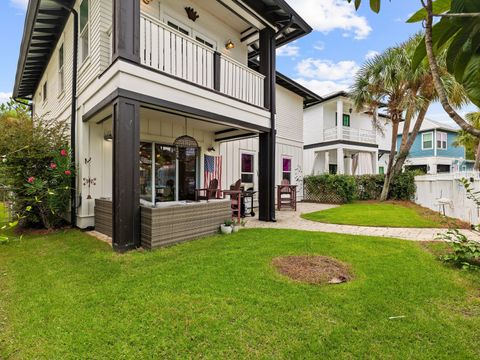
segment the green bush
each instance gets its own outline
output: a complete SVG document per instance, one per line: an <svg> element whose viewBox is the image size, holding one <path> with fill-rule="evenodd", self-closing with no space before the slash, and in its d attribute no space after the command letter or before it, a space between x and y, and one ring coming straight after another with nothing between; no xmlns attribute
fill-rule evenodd
<svg viewBox="0 0 480 360"><path fill-rule="evenodd" d="M384 180L384 175L362 175L355 177L356 185L356 199L361 200L374 200L379 199L382 191Z"/></svg>
<svg viewBox="0 0 480 360"><path fill-rule="evenodd" d="M394 178L390 187L389 195L389 199L396 200L413 200L416 192L415 177L419 173L415 171L407 171L400 174Z"/></svg>
<svg viewBox="0 0 480 360"><path fill-rule="evenodd" d="M337 203L335 202L347 203L353 201L355 198L356 185L353 176L343 175L322 174L324 175L308 176L304 177L304 190L308 198L307 200L330 202Z"/></svg>
<svg viewBox="0 0 480 360"><path fill-rule="evenodd" d="M42 226L46 228L53 228L61 225L69 207L71 177L73 176L73 167L70 160L70 151L68 147L68 123L64 121L49 121L42 119L33 120L22 118L0 117L0 170L0 177L9 190L13 204L13 211L21 221L22 226Z"/></svg>
<svg viewBox="0 0 480 360"><path fill-rule="evenodd" d="M348 203L357 200L379 200L382 191L385 175L363 175L359 176L323 174L322 175L308 176L304 177L304 200L309 201L332 203ZM390 188L389 199L396 200L411 200L414 198L416 189L414 179L416 172L405 172L396 177L392 183Z"/></svg>

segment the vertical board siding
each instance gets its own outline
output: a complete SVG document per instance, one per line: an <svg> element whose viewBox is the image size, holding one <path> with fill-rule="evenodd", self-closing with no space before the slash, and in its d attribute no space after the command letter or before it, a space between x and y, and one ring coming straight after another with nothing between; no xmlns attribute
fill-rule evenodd
<svg viewBox="0 0 480 360"><path fill-rule="evenodd" d="M277 106L277 113L276 122L277 136L283 138L290 140L302 142L303 144L303 98L292 92L278 85L276 86Z"/></svg>

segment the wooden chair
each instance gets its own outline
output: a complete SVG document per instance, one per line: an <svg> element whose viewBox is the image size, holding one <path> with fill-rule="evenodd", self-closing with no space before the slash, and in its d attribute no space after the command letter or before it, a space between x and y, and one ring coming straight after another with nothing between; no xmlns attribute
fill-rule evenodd
<svg viewBox="0 0 480 360"><path fill-rule="evenodd" d="M241 179L240 179L235 182L235 183L231 188L230 190L222 190L223 196L228 195L230 196L232 213L232 218L237 218L239 224L241 220L242 195L241 184Z"/></svg>
<svg viewBox="0 0 480 360"><path fill-rule="evenodd" d="M282 207L286 207L294 210L295 212L297 209L297 200L296 195L297 197L296 185L291 185L288 180L284 179L281 181L281 185L278 185L277 190L277 207L280 211Z"/></svg>
<svg viewBox="0 0 480 360"><path fill-rule="evenodd" d="M208 188L196 189L195 190L195 201L205 200L208 201L211 199L213 199L217 198L220 192L218 188L218 180L216 179L212 179L209 184Z"/></svg>

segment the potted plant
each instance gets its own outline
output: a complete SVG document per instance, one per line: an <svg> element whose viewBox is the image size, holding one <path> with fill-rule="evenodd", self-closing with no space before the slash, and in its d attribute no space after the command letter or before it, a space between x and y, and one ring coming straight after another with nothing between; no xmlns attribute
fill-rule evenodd
<svg viewBox="0 0 480 360"><path fill-rule="evenodd" d="M222 235L223 234L231 234L233 230L232 225L232 220L225 220L223 224L220 227Z"/></svg>
<svg viewBox="0 0 480 360"><path fill-rule="evenodd" d="M234 234L235 233L239 231L241 226L241 222L240 224L237 220L233 220L232 225L232 229Z"/></svg>

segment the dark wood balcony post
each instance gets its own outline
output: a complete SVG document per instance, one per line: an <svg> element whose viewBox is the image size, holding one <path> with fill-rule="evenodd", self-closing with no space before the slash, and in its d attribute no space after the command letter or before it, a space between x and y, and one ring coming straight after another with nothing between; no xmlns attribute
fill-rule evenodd
<svg viewBox="0 0 480 360"><path fill-rule="evenodd" d="M122 58L136 63L140 62L140 0L113 0L113 32L112 30L113 41L112 58L114 62L118 58Z"/></svg>
<svg viewBox="0 0 480 360"><path fill-rule="evenodd" d="M270 28L266 28L260 31L260 73L265 76L264 92L264 106L270 111L271 121L270 132L259 135L259 219L263 221L275 221L275 177L276 169L275 158L276 136L275 122L276 110L276 48L275 31Z"/></svg>
<svg viewBox="0 0 480 360"><path fill-rule="evenodd" d="M214 70L213 68L214 80L214 89L218 91L220 91L221 71L221 55L222 54L217 51L215 51L213 61Z"/></svg>
<svg viewBox="0 0 480 360"><path fill-rule="evenodd" d="M139 103L119 96L113 105L113 207L113 247L116 251L123 252L140 246L140 191L139 180L140 176L139 163L140 135Z"/></svg>

